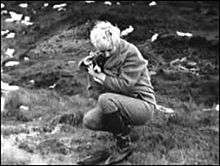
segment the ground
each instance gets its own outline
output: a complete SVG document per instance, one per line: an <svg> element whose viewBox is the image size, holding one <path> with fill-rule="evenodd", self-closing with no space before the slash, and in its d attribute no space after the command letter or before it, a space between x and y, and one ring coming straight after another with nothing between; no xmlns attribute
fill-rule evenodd
<svg viewBox="0 0 220 166"><path fill-rule="evenodd" d="M80 71L77 65L80 59L88 55L89 51L94 49L89 40L89 33L95 20L107 20L116 25L122 30L127 29L131 24L135 30L124 38L138 47L145 59L149 60L148 67L151 73L151 80L155 89L157 102L162 105L174 109L176 113L175 118L169 118L159 113L155 115L154 119L143 126L139 126L135 128L140 134L140 138L135 144L135 151L123 164L219 164L219 113L215 108L219 101L219 1L208 2L196 1L188 2L162 1L153 6L149 6L150 1L122 2L118 5L114 1L110 7L102 2L91 3L64 1L49 1L49 6L43 7L45 2L37 1L28 2L28 8L22 8L17 5L22 2L14 1L1 1L6 5L2 10L14 11L31 17L32 26L26 26L18 22L9 23L4 21L10 15L1 13L1 30L9 29L17 34L11 39L1 35L1 64L3 71L0 79L12 85L19 85L21 89L11 94L11 99L29 107L29 110L12 108L11 103L6 107L11 109L1 113L1 164L75 164L78 160L94 150L106 148L111 151L115 152L115 145L111 134L104 132L97 132L86 129L82 124L82 115L94 106L97 101L90 96L86 88L88 86L86 74ZM14 59L21 61L19 65L10 67L4 66L10 58L4 53L9 48L15 48ZM178 58L186 58L187 61L177 62L186 68L199 69L196 73L191 70L182 70L176 65L172 66L170 63ZM67 3L66 10L53 9L54 4ZM178 36L176 31L193 33L192 37ZM155 33L159 34L158 39L151 43L151 38ZM196 63L190 66L188 61ZM28 61L23 59L28 56ZM49 87L55 85L54 89ZM208 107L210 111L205 111Z"/></svg>

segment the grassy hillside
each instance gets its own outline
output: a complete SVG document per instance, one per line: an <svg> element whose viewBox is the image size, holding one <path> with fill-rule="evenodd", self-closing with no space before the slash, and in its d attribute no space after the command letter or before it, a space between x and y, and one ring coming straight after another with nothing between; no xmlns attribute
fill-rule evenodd
<svg viewBox="0 0 220 166"><path fill-rule="evenodd" d="M173 108L176 112L175 118L168 118L159 113L155 115L155 118L144 126L135 128L140 134L140 138L135 145L135 152L123 164L219 164L219 112L214 109L219 100L219 10L217 1L203 2L171 2L162 1L153 6L149 6L150 1L127 2L123 1L118 5L114 1L110 7L102 2L91 3L64 1L48 1L48 7L43 7L46 2L36 1L28 2L28 8L22 8L18 6L21 2L15 1L1 1L5 6L2 10L12 11L29 17L33 25L27 26L19 22L5 22L5 19L10 17L9 13L1 13L1 30L8 30L15 33L15 38L6 38L7 34L1 36L1 60L2 68L1 79L9 84L18 85L21 89L9 95L11 100L7 106L7 111L1 113L1 164L26 164L35 163L58 164L73 164L88 153L98 149L106 148L113 152L116 148L111 134L104 132L95 132L84 128L81 123L83 114L93 107L96 102L86 89L87 85L86 74L79 71L77 65L80 59L88 55L89 51L94 49L89 40L89 33L95 20L107 20L116 25L122 30L127 29L131 24L135 30L124 38L138 47L143 55L149 62L148 67L152 74L151 79L155 89L157 102L165 106ZM14 59L20 61L19 65L10 67L4 66L10 58L5 52L9 48L15 48ZM177 35L176 31L193 33L192 37L183 37ZM63 3L67 4L64 10L53 9L53 5ZM19 109L18 103L28 106L29 110ZM151 38L155 33L159 34L158 39L151 43ZM187 60L179 62L175 65L170 64L178 58ZM196 72L186 69L198 69ZM204 111L205 108L212 108L208 111ZM28 56L28 61L23 59ZM180 68L178 64L186 68ZM194 65L189 64L194 61Z"/></svg>

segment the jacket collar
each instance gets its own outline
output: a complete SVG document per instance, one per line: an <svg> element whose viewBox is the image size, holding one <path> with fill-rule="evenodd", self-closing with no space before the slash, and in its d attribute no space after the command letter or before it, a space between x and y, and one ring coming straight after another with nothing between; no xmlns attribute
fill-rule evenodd
<svg viewBox="0 0 220 166"><path fill-rule="evenodd" d="M116 50L107 60L104 66L104 67L109 69L117 65L123 60L122 53L123 53L125 49L126 41L125 41L122 39L120 39L120 43L118 48Z"/></svg>

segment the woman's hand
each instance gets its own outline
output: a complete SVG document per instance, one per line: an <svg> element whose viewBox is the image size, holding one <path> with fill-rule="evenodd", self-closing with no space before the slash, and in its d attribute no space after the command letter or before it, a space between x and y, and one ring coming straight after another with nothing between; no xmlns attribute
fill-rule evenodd
<svg viewBox="0 0 220 166"><path fill-rule="evenodd" d="M90 65L88 69L88 73L92 76L93 76L93 79L97 82L101 84L103 84L104 80L105 80L106 76L104 73L100 72L98 73L94 71L93 65Z"/></svg>

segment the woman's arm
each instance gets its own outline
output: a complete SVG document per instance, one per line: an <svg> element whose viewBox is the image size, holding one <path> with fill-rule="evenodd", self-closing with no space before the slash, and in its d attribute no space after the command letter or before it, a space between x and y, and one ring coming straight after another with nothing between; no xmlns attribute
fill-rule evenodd
<svg viewBox="0 0 220 166"><path fill-rule="evenodd" d="M139 79L141 75L143 70L146 66L146 62L145 61L140 59L137 54L129 54L126 58L120 70L120 75L117 77L110 76L106 76L104 81L103 84L106 88L110 89L111 91L122 92L126 91L127 92L130 88L131 87L135 85Z"/></svg>

